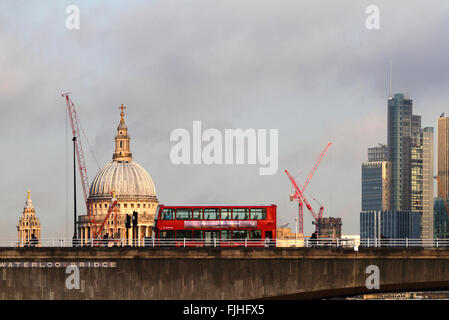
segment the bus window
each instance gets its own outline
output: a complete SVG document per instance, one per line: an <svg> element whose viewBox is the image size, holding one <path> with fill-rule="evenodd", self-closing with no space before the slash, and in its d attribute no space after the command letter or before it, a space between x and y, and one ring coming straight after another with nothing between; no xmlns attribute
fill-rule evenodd
<svg viewBox="0 0 449 320"><path fill-rule="evenodd" d="M204 231L204 239L207 240L215 239L219 239L219 231L213 231L208 230Z"/></svg>
<svg viewBox="0 0 449 320"><path fill-rule="evenodd" d="M192 231L190 230L177 230L176 233L176 239L179 240L183 240L184 238L189 239L193 238L192 237Z"/></svg>
<svg viewBox="0 0 449 320"><path fill-rule="evenodd" d="M221 233L221 240L230 240L232 238L231 235L231 231L229 230L222 230Z"/></svg>
<svg viewBox="0 0 449 320"><path fill-rule="evenodd" d="M176 212L176 219L179 220L191 220L192 218L192 210L190 209L177 209Z"/></svg>
<svg viewBox="0 0 449 320"><path fill-rule="evenodd" d="M261 239L262 233L262 231L260 230L251 230L250 233L250 238L253 239Z"/></svg>
<svg viewBox="0 0 449 320"><path fill-rule="evenodd" d="M194 209L193 212L193 219L196 220L201 220L202 218L202 209Z"/></svg>
<svg viewBox="0 0 449 320"><path fill-rule="evenodd" d="M224 208L226 209L221 209L221 219L224 220L228 220L232 219L231 213L231 209Z"/></svg>
<svg viewBox="0 0 449 320"><path fill-rule="evenodd" d="M234 230L233 233L233 239L243 239L247 238L247 230Z"/></svg>
<svg viewBox="0 0 449 320"><path fill-rule="evenodd" d="M194 230L193 233L193 238L196 239L202 239L202 231L200 230Z"/></svg>
<svg viewBox="0 0 449 320"><path fill-rule="evenodd" d="M160 238L165 239L174 239L174 231L161 231L160 234Z"/></svg>
<svg viewBox="0 0 449 320"><path fill-rule="evenodd" d="M173 220L174 218L174 209L163 209L162 214L161 220Z"/></svg>
<svg viewBox="0 0 449 320"><path fill-rule="evenodd" d="M258 220L265 220L266 218L266 209L264 208L255 208L251 209L251 219Z"/></svg>
<svg viewBox="0 0 449 320"><path fill-rule="evenodd" d="M204 209L204 219L207 220L214 220L219 219L218 209L214 209L206 208L208 209Z"/></svg>
<svg viewBox="0 0 449 320"><path fill-rule="evenodd" d="M240 220L249 219L249 209L245 208L240 208L236 209L233 209L233 218L237 220Z"/></svg>

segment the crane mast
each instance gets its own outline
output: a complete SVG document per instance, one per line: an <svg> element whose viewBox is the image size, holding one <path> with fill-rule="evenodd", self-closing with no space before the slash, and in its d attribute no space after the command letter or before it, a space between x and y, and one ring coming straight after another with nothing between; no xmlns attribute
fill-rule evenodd
<svg viewBox="0 0 449 320"><path fill-rule="evenodd" d="M294 194L290 195L290 201L297 200L299 207L299 233L303 234L303 202L309 211L312 215L315 221L314 222L315 225L318 226L318 220L323 217L324 208L321 204L319 210L318 215L316 214L304 195L304 193L309 183L321 162L324 156L332 143L330 141L321 153L320 153L301 190L294 179L288 171L289 170L285 170L286 174L290 180L294 188L295 192ZM313 200L317 201L316 199Z"/></svg>
<svg viewBox="0 0 449 320"><path fill-rule="evenodd" d="M85 202L87 211L87 215L89 220L89 224L91 228L91 234L95 234L94 230L96 226L95 220L91 212L88 204L89 188L89 183L87 173L87 169L82 146L78 120L77 114L74 105L69 96L70 93L63 93L62 96L65 97L69 116L72 130L73 137L75 137L76 153L78 165L83 192Z"/></svg>
<svg viewBox="0 0 449 320"><path fill-rule="evenodd" d="M316 161L315 162L314 166L309 174L308 178L306 180L302 189L302 193L304 193L305 190L314 174L316 170L320 164L324 156L331 145L333 143L329 142L328 144L318 157Z"/></svg>

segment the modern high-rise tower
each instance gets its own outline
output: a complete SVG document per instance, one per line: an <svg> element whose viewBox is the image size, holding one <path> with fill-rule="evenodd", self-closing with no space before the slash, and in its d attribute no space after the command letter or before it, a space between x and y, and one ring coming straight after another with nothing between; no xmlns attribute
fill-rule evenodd
<svg viewBox="0 0 449 320"><path fill-rule="evenodd" d="M434 173L434 168L433 164L434 160L434 130L430 127L423 128L422 139L422 144L423 148L422 157L422 172L423 176L422 189L422 210L423 214L422 219L422 237L426 239L434 238L434 183L433 179Z"/></svg>
<svg viewBox="0 0 449 320"><path fill-rule="evenodd" d="M362 211L375 210L390 210L390 187L391 165L390 161L370 161L362 163L362 190L361 207Z"/></svg>
<svg viewBox="0 0 449 320"><path fill-rule="evenodd" d="M433 232L433 128L428 127L421 129L421 116L417 115L413 115L412 100L407 98L402 94L395 94L394 97L390 97L388 103L388 158L391 163L391 210L419 212L423 214L422 225L422 236L426 238L433 238Z"/></svg>
<svg viewBox="0 0 449 320"><path fill-rule="evenodd" d="M443 191L438 185L438 197L442 197L443 193L447 198L449 195L449 117L440 116L438 119L437 126L438 141L437 142L437 174L439 177Z"/></svg>
<svg viewBox="0 0 449 320"><path fill-rule="evenodd" d="M438 118L437 125L437 172L440 182L438 185L438 189L437 197L434 201L434 237L446 239L449 239L449 222L448 215L443 198L447 199L449 188L449 117L444 117L444 113Z"/></svg>
<svg viewBox="0 0 449 320"><path fill-rule="evenodd" d="M394 97L390 97L388 103L388 159L391 163L391 185L390 189L391 195L391 209L401 211L411 211L411 166L412 132L416 132L418 123L420 126L419 116L412 116L412 100L407 98L402 94L395 94Z"/></svg>

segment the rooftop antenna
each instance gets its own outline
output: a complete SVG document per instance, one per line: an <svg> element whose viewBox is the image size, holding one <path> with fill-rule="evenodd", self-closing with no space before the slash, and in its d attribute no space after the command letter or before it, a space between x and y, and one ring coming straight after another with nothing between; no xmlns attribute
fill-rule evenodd
<svg viewBox="0 0 449 320"><path fill-rule="evenodd" d="M392 60L390 60L390 65L389 82L389 98L391 101L392 97Z"/></svg>

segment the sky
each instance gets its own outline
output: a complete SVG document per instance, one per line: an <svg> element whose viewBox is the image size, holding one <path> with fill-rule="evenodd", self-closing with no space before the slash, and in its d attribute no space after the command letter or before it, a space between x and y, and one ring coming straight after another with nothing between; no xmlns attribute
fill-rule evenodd
<svg viewBox="0 0 449 320"><path fill-rule="evenodd" d="M25 203L27 190L31 190L32 199L42 226L42 238L70 237L73 232L72 144L63 92L70 92L86 136L82 136L89 180L112 158L114 136L120 118L118 107L124 103L134 160L148 171L155 185L159 202L166 204L278 204L278 226L287 223L294 231L297 203L288 201L293 188L283 170L288 169L302 186L318 155L329 142L333 142L307 189L306 195L317 212L319 207L314 198L325 207L324 216L342 217L344 234L358 234L361 190L361 163L367 160L367 148L386 142L390 60L393 65L392 92L402 92L413 100L414 113L422 116L422 125L436 127L436 118L443 112L449 113L449 4L446 0L418 1L363 1L359 0L325 1L211 0L109 1L41 1L0 1L0 122L1 128L0 239L16 239L16 227ZM258 165L174 165L170 160L170 132L181 127L192 132L192 121L201 121L203 129L278 129L279 149L277 174L261 176ZM67 5L78 5L80 12L80 30L66 29ZM372 3L379 7L380 29L368 30L365 25L368 14L364 11ZM313 232L312 217L305 211L304 231L307 236ZM78 178L78 208L84 209L81 186Z"/></svg>

